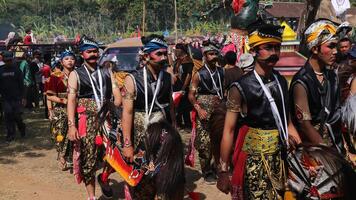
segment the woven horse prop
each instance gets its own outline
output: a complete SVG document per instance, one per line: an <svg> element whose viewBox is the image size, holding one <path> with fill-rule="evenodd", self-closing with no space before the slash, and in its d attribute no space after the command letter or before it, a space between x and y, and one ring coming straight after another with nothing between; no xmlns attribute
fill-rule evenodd
<svg viewBox="0 0 356 200"><path fill-rule="evenodd" d="M106 160L111 166L130 186L134 186L138 185L143 177L147 176L155 183L156 193L166 197L169 199L174 199L178 196L183 195L185 179L184 171L183 152L183 143L179 134L168 122L164 121L156 122L148 125L144 144L138 144L143 146L144 151L136 152L133 163L128 163L123 157L121 152L123 139L122 136L120 121L121 113L119 109L111 102L106 102L99 113L99 121L105 130L103 136L103 143L106 148L104 160Z"/></svg>

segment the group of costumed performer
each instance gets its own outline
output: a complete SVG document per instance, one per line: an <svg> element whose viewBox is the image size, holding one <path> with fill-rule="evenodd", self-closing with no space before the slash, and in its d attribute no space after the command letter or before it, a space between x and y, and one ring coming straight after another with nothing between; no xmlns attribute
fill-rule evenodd
<svg viewBox="0 0 356 200"><path fill-rule="evenodd" d="M246 74L231 86L228 92L226 105L227 109L221 147L218 187L223 192L231 192L232 199L279 199L284 195L292 199L352 199L353 186L352 181L355 175L345 157L349 159L350 152L345 152L343 140L341 133L341 117L339 99L339 90L335 72L327 68L335 62L336 48L337 41L335 37L336 29L335 24L327 20L317 20L306 29L305 34L306 42L312 54L308 60L305 67L301 68L292 81L289 93L286 80L273 68L279 58L281 42L282 27L274 26L257 21L249 26L249 36L250 52L254 55L255 61L254 70ZM239 130L233 157L234 168L231 183L228 170L235 131L237 125L242 125ZM345 122L352 131L354 115ZM288 145L303 144L294 151ZM295 193L294 197L285 191L289 189ZM352 113L350 104L346 113Z"/></svg>

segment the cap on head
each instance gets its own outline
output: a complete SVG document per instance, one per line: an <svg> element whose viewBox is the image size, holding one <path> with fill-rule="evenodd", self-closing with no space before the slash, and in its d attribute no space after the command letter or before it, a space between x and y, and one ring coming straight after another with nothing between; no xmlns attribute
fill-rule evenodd
<svg viewBox="0 0 356 200"><path fill-rule="evenodd" d="M260 19L248 26L249 36L249 46L252 48L266 43L270 43L272 42L277 43L281 43L282 41L282 36L284 28L284 26L275 25L271 24L268 24L261 19Z"/></svg>
<svg viewBox="0 0 356 200"><path fill-rule="evenodd" d="M306 42L306 44L309 50L316 46L319 46L329 41L337 38L336 34L337 32L337 25L333 22L327 19L319 19L311 24L305 31L304 34Z"/></svg>
<svg viewBox="0 0 356 200"><path fill-rule="evenodd" d="M75 56L74 52L71 51L67 49L68 50L66 50L61 53L60 60L63 60L64 57L71 56L75 58Z"/></svg>
<svg viewBox="0 0 356 200"><path fill-rule="evenodd" d="M159 49L164 48L162 49L167 49L168 47L168 46L163 36L159 35L151 34L153 35L151 35L147 37L141 37L141 40L144 45L143 48L143 52L146 53L150 53Z"/></svg>
<svg viewBox="0 0 356 200"><path fill-rule="evenodd" d="M218 48L219 47L217 47L209 40L205 41L204 40L202 47L202 51L204 54L210 51L213 51L220 52Z"/></svg>
<svg viewBox="0 0 356 200"><path fill-rule="evenodd" d="M95 48L98 49L99 47L98 43L94 40L93 39L88 37L84 35L84 36L81 37L79 44L79 48L81 52L85 51L86 50Z"/></svg>

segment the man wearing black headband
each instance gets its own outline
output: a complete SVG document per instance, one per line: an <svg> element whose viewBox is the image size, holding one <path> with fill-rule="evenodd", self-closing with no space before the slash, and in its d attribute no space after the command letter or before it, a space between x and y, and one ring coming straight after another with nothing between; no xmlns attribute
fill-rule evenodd
<svg viewBox="0 0 356 200"><path fill-rule="evenodd" d="M123 143L123 154L129 162L133 161L134 154L142 150L144 151L144 141L146 129L149 123L151 123L166 119L174 124L174 113L172 99L172 86L171 75L164 70L168 64L167 49L168 47L162 36L152 35L150 36L141 38L144 45L143 50L143 59L145 64L130 74L126 76L121 94L123 98L123 113L122 117ZM155 193L149 190L151 183L146 181L142 181L143 183L131 189L131 194L134 199L154 199ZM132 131L134 134L132 139L131 135Z"/></svg>
<svg viewBox="0 0 356 200"><path fill-rule="evenodd" d="M191 86L189 93L189 101L193 104L195 111L198 115L193 123L196 123L196 136L194 144L199 153L199 157L201 168L205 182L208 184L214 184L216 181L216 176L211 163L212 157L211 145L209 133L210 131L209 126L209 122L214 106L220 103L224 95L223 87L224 79L224 69L218 66L219 49L209 42L203 46L203 53L205 61L205 65L193 76ZM196 116L194 113L192 117Z"/></svg>
<svg viewBox="0 0 356 200"><path fill-rule="evenodd" d="M84 59L84 63L70 74L68 81L68 97L67 104L68 126L68 139L74 142L74 174L78 182L84 182L90 200L95 199L95 175L98 163L101 159L99 156L99 144L96 144L97 138L101 136L100 128L96 126L97 113L105 101L111 98L111 77L109 71L98 66L97 61L99 57L99 48L97 43L93 40L84 36L81 39L79 46L82 58ZM112 192L110 188L104 188L103 195L108 197L112 196ZM78 119L74 117L78 115ZM75 166L79 164L79 168Z"/></svg>

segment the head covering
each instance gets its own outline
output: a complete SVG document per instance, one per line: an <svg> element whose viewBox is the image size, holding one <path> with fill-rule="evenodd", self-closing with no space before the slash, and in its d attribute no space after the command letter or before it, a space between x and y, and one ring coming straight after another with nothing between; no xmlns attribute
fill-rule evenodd
<svg viewBox="0 0 356 200"><path fill-rule="evenodd" d="M202 52L205 53L210 51L214 51L219 52L219 49L215 46L212 44L208 44L210 45L204 46L202 48Z"/></svg>
<svg viewBox="0 0 356 200"><path fill-rule="evenodd" d="M259 20L249 26L249 44L250 48L253 48L260 45L267 43L275 42L276 43L281 43L282 41L282 36L284 28L284 27L277 25L269 24L265 23L262 19L259 19Z"/></svg>
<svg viewBox="0 0 356 200"><path fill-rule="evenodd" d="M348 55L354 58L355 60L356 58L356 45L354 45L350 51L349 50Z"/></svg>
<svg viewBox="0 0 356 200"><path fill-rule="evenodd" d="M337 27L335 23L329 20L325 19L321 19L316 21L309 26L304 33L305 38L308 49L311 50L314 46L318 46L325 43L326 42L336 38Z"/></svg>
<svg viewBox="0 0 356 200"><path fill-rule="evenodd" d="M63 60L64 57L71 56L75 58L75 54L71 51L70 50L66 50L62 52L60 56L60 60Z"/></svg>
<svg viewBox="0 0 356 200"><path fill-rule="evenodd" d="M249 67L254 63L254 59L252 55L253 54L251 54L245 53L247 54L243 54L241 55L239 60L237 66L242 69Z"/></svg>
<svg viewBox="0 0 356 200"><path fill-rule="evenodd" d="M80 40L79 47L80 51L82 52L86 50L94 48L98 49L99 47L98 43L92 39L84 35Z"/></svg>
<svg viewBox="0 0 356 200"><path fill-rule="evenodd" d="M213 51L220 52L220 51L211 40L205 40L204 42L203 40L202 48L202 52L205 53L211 51Z"/></svg>
<svg viewBox="0 0 356 200"><path fill-rule="evenodd" d="M148 42L148 43L144 45L143 50L144 53L150 53L156 50L160 49L164 48L162 49L167 49L168 47L167 42L159 38L153 38L153 39Z"/></svg>
<svg viewBox="0 0 356 200"><path fill-rule="evenodd" d="M3 61L9 61L13 59L14 57L14 53L10 51L4 51L1 53L3 57Z"/></svg>

